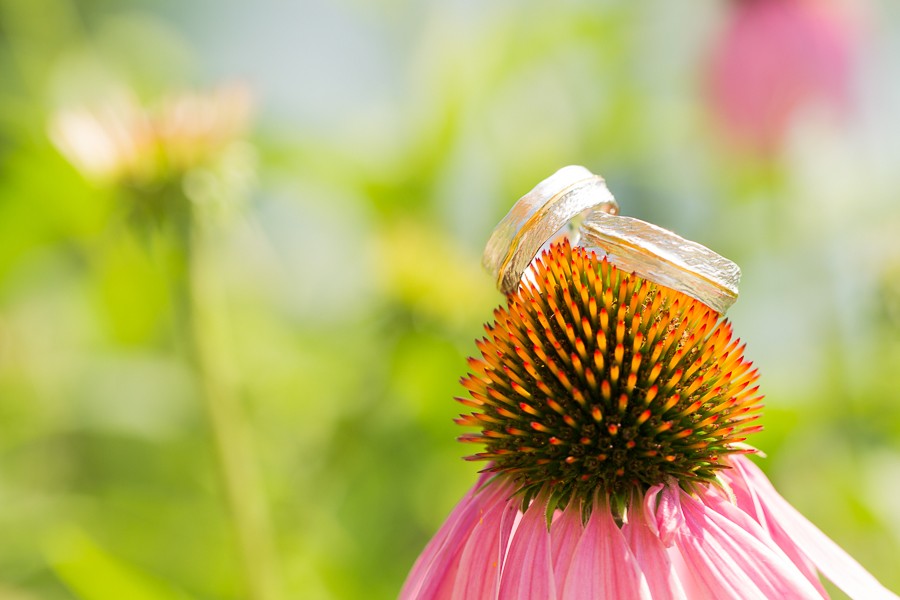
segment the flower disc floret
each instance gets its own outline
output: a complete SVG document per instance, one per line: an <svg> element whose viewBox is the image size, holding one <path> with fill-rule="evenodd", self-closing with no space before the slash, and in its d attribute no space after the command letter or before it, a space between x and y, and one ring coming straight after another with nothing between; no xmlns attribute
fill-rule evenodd
<svg viewBox="0 0 900 600"><path fill-rule="evenodd" d="M726 455L748 451L739 443L761 426L753 424L761 407L756 370L744 359L742 343L732 336L731 325L700 301L622 270L588 250L571 247L567 241L552 246L533 263L533 277L508 298L506 307L495 309L495 321L485 327L488 336L477 342L482 357L468 359L473 372L461 380L471 397L456 399L475 410L457 419L458 424L480 428L480 432L462 435L460 441L481 443L486 448L467 459L491 461L486 469L513 480L526 503L543 491L552 496L554 505L565 506L573 498L589 506L598 493L619 498L674 480L687 489L697 482L714 480Z"/></svg>

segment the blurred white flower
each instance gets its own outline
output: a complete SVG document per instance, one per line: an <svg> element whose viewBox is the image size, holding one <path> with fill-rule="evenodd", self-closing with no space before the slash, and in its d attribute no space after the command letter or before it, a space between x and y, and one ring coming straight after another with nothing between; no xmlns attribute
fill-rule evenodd
<svg viewBox="0 0 900 600"><path fill-rule="evenodd" d="M50 139L63 155L87 178L101 182L141 184L159 182L181 176L194 168L204 166L218 159L230 145L241 137L247 128L252 108L251 95L246 87L239 85L226 85L206 93L188 92L167 96L158 105L151 107L141 105L129 91L123 91L110 96L102 105L90 108L76 107L61 110L52 117L49 126Z"/></svg>

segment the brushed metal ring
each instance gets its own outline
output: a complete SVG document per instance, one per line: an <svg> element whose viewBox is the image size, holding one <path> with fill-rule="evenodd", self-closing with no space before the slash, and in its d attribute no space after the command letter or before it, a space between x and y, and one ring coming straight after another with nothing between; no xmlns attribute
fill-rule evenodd
<svg viewBox="0 0 900 600"><path fill-rule="evenodd" d="M483 255L483 265L494 276L499 290L505 294L515 293L527 268L544 245L564 235L577 235L577 230L569 228L569 224L580 216L597 212L614 214L618 213L618 204L607 187L603 178L580 166L567 166L557 171L519 199L492 232Z"/></svg>

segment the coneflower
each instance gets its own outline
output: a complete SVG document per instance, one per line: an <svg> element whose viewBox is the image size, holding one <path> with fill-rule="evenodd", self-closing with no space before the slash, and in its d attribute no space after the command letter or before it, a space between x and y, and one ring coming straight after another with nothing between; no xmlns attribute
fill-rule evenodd
<svg viewBox="0 0 900 600"><path fill-rule="evenodd" d="M488 462L481 475L420 556L401 591L401 598L618 599L643 598L826 598L817 570L853 598L896 598L782 499L745 455L753 451L743 440L757 430L761 404L756 371L743 356L743 347L719 312L698 299L611 263L612 253L574 246L565 238L551 244L530 266L529 273L486 328L487 336L476 343L482 356L468 359L472 372L461 380L469 395L458 400L471 409L457 423L478 429L459 438L484 447L467 459ZM566 190L549 192L549 203L560 201Z"/></svg>
<svg viewBox="0 0 900 600"><path fill-rule="evenodd" d="M855 3L830 2L826 0L732 0L720 38L709 54L714 57L709 69L709 87L711 107L724 133L740 148L757 154L770 155L778 150L796 117L810 109L839 121L851 111L855 56L859 50L859 41L849 8Z"/></svg>

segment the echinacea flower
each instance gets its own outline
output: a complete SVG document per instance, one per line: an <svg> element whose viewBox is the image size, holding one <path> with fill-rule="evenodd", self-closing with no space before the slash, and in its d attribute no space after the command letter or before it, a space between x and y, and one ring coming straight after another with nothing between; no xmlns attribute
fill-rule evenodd
<svg viewBox="0 0 900 600"><path fill-rule="evenodd" d="M110 95L102 105L90 108L74 107L61 110L53 116L49 125L50 138L63 155L88 178L103 182L123 182L129 184L158 184L161 179L176 177L193 168L205 165L219 156L232 143L242 135L248 124L252 102L248 89L240 85L226 85L207 93L187 92L169 95L156 107L143 107L129 91L123 91Z"/></svg>
<svg viewBox="0 0 900 600"><path fill-rule="evenodd" d="M696 298L614 265L609 258L563 239L550 245L531 265L528 277L496 312L463 383L470 395L457 399L473 411L458 418L459 424L479 429L459 439L484 446L468 459L487 462L487 467L416 561L399 596L404 599L621 599L644 598L722 599L827 598L818 576L819 571L854 599L897 598L779 496L760 470L744 455L755 451L742 442L761 427L755 423L762 407L755 368L743 357L743 346L721 314Z"/></svg>
<svg viewBox="0 0 900 600"><path fill-rule="evenodd" d="M826 0L732 0L729 19L717 45L712 51L713 61L710 72L710 89L712 108L724 130L739 147L765 154L776 151L795 117L812 108L825 108L829 115L844 115L849 107L856 41L849 15Z"/></svg>
<svg viewBox="0 0 900 600"><path fill-rule="evenodd" d="M140 228L171 222L183 233L192 213L204 213L204 219L232 214L243 198L254 172L254 152L243 139L251 115L252 99L248 87L233 84L219 87L206 93L194 92L170 93L153 105L140 104L131 92L124 90L106 96L103 101L92 107L71 107L54 113L48 126L48 135L61 154L87 179L117 193L131 221Z"/></svg>

